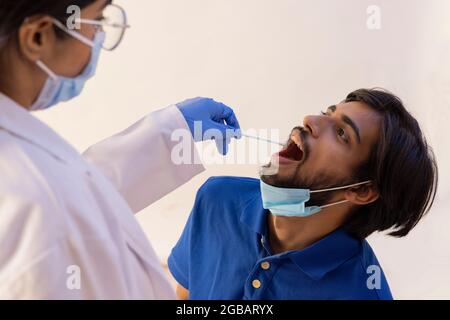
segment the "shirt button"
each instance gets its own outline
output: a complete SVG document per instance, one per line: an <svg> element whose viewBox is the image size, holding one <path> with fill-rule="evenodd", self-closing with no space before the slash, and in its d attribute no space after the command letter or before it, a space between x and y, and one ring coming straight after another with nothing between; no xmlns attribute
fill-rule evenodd
<svg viewBox="0 0 450 320"><path fill-rule="evenodd" d="M256 279L252 281L252 286L256 289L260 288L261 286L261 282L257 279Z"/></svg>
<svg viewBox="0 0 450 320"><path fill-rule="evenodd" d="M265 270L268 270L270 267L270 263L266 261L261 263L261 268Z"/></svg>

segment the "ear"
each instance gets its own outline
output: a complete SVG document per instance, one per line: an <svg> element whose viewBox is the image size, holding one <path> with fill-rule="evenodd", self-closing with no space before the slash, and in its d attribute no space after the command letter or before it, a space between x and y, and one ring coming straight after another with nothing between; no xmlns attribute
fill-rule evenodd
<svg viewBox="0 0 450 320"><path fill-rule="evenodd" d="M40 59L48 53L52 48L55 41L55 34L53 26L52 18L48 16L34 16L26 19L20 27L18 31L18 47L21 55L30 61L34 62Z"/></svg>
<svg viewBox="0 0 450 320"><path fill-rule="evenodd" d="M368 184L350 188L349 189L345 191L345 198L350 202L357 205L365 205L371 203L375 201L379 198L379 194L377 190L375 188L372 183L368 183Z"/></svg>

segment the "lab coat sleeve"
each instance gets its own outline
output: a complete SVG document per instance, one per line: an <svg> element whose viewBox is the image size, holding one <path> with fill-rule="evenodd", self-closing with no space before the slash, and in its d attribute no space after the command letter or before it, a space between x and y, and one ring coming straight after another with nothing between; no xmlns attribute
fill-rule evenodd
<svg viewBox="0 0 450 320"><path fill-rule="evenodd" d="M187 124L177 106L171 106L164 109L158 110L145 117L124 131L105 140L89 148L84 154L85 158L105 175L116 187L135 213L140 211L188 181L196 175L204 171ZM183 146L183 152L189 152L189 161L181 162L173 159L179 157L176 151L181 142ZM172 134L176 131L185 135L177 135L184 138L172 139Z"/></svg>

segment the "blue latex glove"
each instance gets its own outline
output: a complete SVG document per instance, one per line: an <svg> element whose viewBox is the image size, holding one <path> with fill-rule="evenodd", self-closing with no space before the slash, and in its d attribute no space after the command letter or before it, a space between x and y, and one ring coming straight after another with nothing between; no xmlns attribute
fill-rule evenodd
<svg viewBox="0 0 450 320"><path fill-rule="evenodd" d="M193 98L177 104L178 109L180 110L187 123L195 141L203 141L205 132L208 130L213 129L220 131L221 134L216 137L212 137L207 132L207 137L214 139L219 152L224 155L228 153L228 148L231 138L241 139L240 125L232 109L224 104L215 101L209 98ZM195 132L195 122L201 122L201 134Z"/></svg>

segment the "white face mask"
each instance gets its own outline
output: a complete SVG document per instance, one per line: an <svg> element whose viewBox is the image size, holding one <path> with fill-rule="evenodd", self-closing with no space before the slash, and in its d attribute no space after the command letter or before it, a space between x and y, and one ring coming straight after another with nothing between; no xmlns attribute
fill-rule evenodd
<svg viewBox="0 0 450 320"><path fill-rule="evenodd" d="M90 40L78 33L67 29L58 21L54 20L54 24L70 35L76 38L92 48L91 53L90 61L81 74L74 78L70 78L59 76L50 70L42 61L38 60L36 63L48 76L48 77L37 99L30 108L31 111L46 109L55 105L61 102L73 99L81 93L87 80L91 78L95 73L97 66L99 57L105 37L105 33L102 31L97 32L93 40Z"/></svg>

